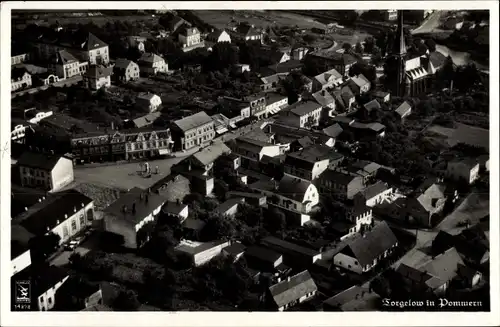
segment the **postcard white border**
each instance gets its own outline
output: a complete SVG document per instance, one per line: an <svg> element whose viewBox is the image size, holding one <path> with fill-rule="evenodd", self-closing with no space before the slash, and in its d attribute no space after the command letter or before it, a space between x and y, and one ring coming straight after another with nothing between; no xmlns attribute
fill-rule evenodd
<svg viewBox="0 0 500 327"><path fill-rule="evenodd" d="M210 10L220 9L316 9L404 9L490 9L490 129L491 195L500 194L498 181L499 153L498 50L498 3L494 1L343 1L336 2L314 1L288 2L284 1L208 2L99 2L83 1L73 2L40 1L34 2L9 1L1 3L1 62L0 123L1 195L0 199L1 223L0 247L1 251L1 305L0 326L184 326L368 326L372 325L403 326L422 326L426 325L439 326L453 325L460 326L483 326L500 324L499 313L500 304L499 299L499 211L498 201L491 201L490 215L491 219L491 303L492 313L390 313L373 312L333 313L317 312L261 313L167 312L140 312L134 313L104 312L66 313L10 312L10 261L5 258L10 258L10 156L5 145L10 145L10 11L18 9L66 9L70 10L89 9L202 9Z"/></svg>

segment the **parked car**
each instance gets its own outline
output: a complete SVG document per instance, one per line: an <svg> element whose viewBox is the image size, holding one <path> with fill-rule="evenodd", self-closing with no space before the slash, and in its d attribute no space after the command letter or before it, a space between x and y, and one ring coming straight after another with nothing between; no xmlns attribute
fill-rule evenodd
<svg viewBox="0 0 500 327"><path fill-rule="evenodd" d="M71 251L75 249L79 244L80 243L74 240L72 241L71 241L65 245L65 250Z"/></svg>

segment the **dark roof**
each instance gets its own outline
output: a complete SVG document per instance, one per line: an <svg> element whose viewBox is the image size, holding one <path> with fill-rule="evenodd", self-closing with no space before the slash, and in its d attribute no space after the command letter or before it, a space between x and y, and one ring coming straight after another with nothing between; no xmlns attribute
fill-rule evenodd
<svg viewBox="0 0 500 327"><path fill-rule="evenodd" d="M167 201L164 205L162 209L165 213L177 215L180 214L181 211L184 210L187 205L185 204L175 202Z"/></svg>
<svg viewBox="0 0 500 327"><path fill-rule="evenodd" d="M311 101L301 101L294 104L293 104L287 108L287 110L299 116L303 116L321 108L321 105L315 102Z"/></svg>
<svg viewBox="0 0 500 327"><path fill-rule="evenodd" d="M343 130L341 126L338 124L336 123L327 127L322 130L324 134L328 135L328 136L336 138L337 137L343 132Z"/></svg>
<svg viewBox="0 0 500 327"><path fill-rule="evenodd" d="M185 132L197 127L207 124L210 122L212 122L212 118L209 116L203 111L200 112L195 114L176 121L174 121L174 124L180 128L181 130Z"/></svg>
<svg viewBox="0 0 500 327"><path fill-rule="evenodd" d="M377 181L377 182L367 187L361 192L366 200L370 199L374 197L387 190L388 190L389 186L385 183L380 181Z"/></svg>
<svg viewBox="0 0 500 327"><path fill-rule="evenodd" d="M43 153L28 152L24 152L21 156L17 161L17 165L23 167L28 167L37 169L41 169L47 171L51 171L63 156L42 154Z"/></svg>
<svg viewBox="0 0 500 327"><path fill-rule="evenodd" d="M388 224L384 220L375 225L372 230L368 231L362 236L360 235L347 242L346 246L339 252L351 256L357 259L361 266L369 265L373 264L373 261L389 249L396 245L398 241Z"/></svg>
<svg viewBox="0 0 500 327"><path fill-rule="evenodd" d="M56 63L65 65L66 64L79 61L71 54L71 53L65 50L61 50L56 53Z"/></svg>
<svg viewBox="0 0 500 327"><path fill-rule="evenodd" d="M431 275L424 271L419 270L415 268L402 263L398 267L396 270L397 274L398 273L405 278L406 278L412 281L420 284L424 284L427 280L431 279L433 277Z"/></svg>
<svg viewBox="0 0 500 327"><path fill-rule="evenodd" d="M397 113L401 116L402 116L410 110L411 110L411 105L406 101L405 101L400 105L399 105L395 111Z"/></svg>
<svg viewBox="0 0 500 327"><path fill-rule="evenodd" d="M381 109L379 102L375 99L371 101L365 104L364 103L364 107L367 111L371 112L373 110L377 109Z"/></svg>
<svg viewBox="0 0 500 327"><path fill-rule="evenodd" d="M429 54L429 59L432 64L435 68L439 68L445 64L446 58L442 53L438 51L434 51Z"/></svg>
<svg viewBox="0 0 500 327"><path fill-rule="evenodd" d="M122 218L135 224L139 222L154 211L154 210L163 205L167 201L161 196L152 192L150 193L137 187L134 187L126 194L117 199L116 201L103 210L106 215L114 216L116 218ZM135 202L135 214L133 211L133 205ZM127 209L125 213L123 210L124 206ZM142 199L140 198L142 193Z"/></svg>
<svg viewBox="0 0 500 327"><path fill-rule="evenodd" d="M12 80L16 80L20 78L26 73L28 73L28 71L24 68L20 68L16 67L16 68L11 69L11 78Z"/></svg>
<svg viewBox="0 0 500 327"><path fill-rule="evenodd" d="M248 248L245 252L245 256L258 259L265 262L273 263L275 262L283 256L281 254L274 251L261 246L253 246Z"/></svg>
<svg viewBox="0 0 500 327"><path fill-rule="evenodd" d="M224 251L230 255L235 256L244 252L245 252L246 248L246 246L238 242L234 242L229 246L225 248L224 247Z"/></svg>
<svg viewBox="0 0 500 327"><path fill-rule="evenodd" d="M13 259L24 253L29 250L29 246L26 244L22 242L15 240L11 240L11 259Z"/></svg>
<svg viewBox="0 0 500 327"><path fill-rule="evenodd" d="M89 68L85 74L85 76L90 77L96 79L104 77L107 77L112 75L112 69L111 67L107 67L95 65L94 65Z"/></svg>
<svg viewBox="0 0 500 327"><path fill-rule="evenodd" d="M271 65L267 67L270 70L276 73L288 73L294 70L297 70L302 68L303 64L301 61L297 60L291 60L275 65Z"/></svg>
<svg viewBox="0 0 500 327"><path fill-rule="evenodd" d="M51 288L55 287L57 283L62 281L69 276L67 270L60 267L50 266L45 266L39 267L39 266L35 269L31 266L25 269L14 276L13 275L13 279L18 280L30 280L32 298L37 298Z"/></svg>
<svg viewBox="0 0 500 327"><path fill-rule="evenodd" d="M299 245L280 239L273 236L268 236L262 240L263 244L267 245L274 248L279 248L280 250L284 250L288 252L292 252L311 257L311 258L320 254L319 252Z"/></svg>
<svg viewBox="0 0 500 327"><path fill-rule="evenodd" d="M67 219L65 215L69 217L73 215L75 211L80 209L93 201L92 199L75 190L69 190L60 193L54 194L50 199L48 198L40 204L41 208L38 210L23 216L19 224L32 234L40 236L45 234Z"/></svg>
<svg viewBox="0 0 500 327"><path fill-rule="evenodd" d="M309 272L306 270L294 276L293 276L288 280L283 281L270 287L269 290L274 300L278 307L282 307L294 301L298 300L309 293L317 291L317 287Z"/></svg>
<svg viewBox="0 0 500 327"><path fill-rule="evenodd" d="M237 32L242 34L246 36L258 36L262 34L255 29L255 28L250 25L244 24L239 24L237 27Z"/></svg>
<svg viewBox="0 0 500 327"><path fill-rule="evenodd" d="M96 283L91 283L77 277L70 276L66 282L57 290L56 297L62 297L66 299L68 298L75 297L82 300L87 298L100 290L100 285Z"/></svg>
<svg viewBox="0 0 500 327"><path fill-rule="evenodd" d="M459 265L465 265L459 254L455 248L451 248L445 252L433 258L426 263L419 267L419 270L425 271L431 275L437 277L443 281L447 282L453 279L457 274L457 270L459 267Z"/></svg>
<svg viewBox="0 0 500 327"><path fill-rule="evenodd" d="M301 202L304 200L305 194L311 183L300 179L285 175L280 181L277 191L278 193L287 198L293 199L293 200Z"/></svg>
<svg viewBox="0 0 500 327"><path fill-rule="evenodd" d="M199 219L189 217L182 223L182 227L186 229L195 230L199 231L199 230L203 229L206 224L204 221Z"/></svg>
<svg viewBox="0 0 500 327"><path fill-rule="evenodd" d="M357 178L362 178L359 176L357 176L336 171L330 169L326 169L322 174L320 178L323 179L327 180L331 180L337 184L346 185L347 185Z"/></svg>

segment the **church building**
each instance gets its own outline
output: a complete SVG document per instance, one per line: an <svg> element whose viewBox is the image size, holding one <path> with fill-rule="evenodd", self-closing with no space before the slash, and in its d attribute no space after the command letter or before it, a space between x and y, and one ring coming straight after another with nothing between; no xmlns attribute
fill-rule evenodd
<svg viewBox="0 0 500 327"><path fill-rule="evenodd" d="M387 83L391 92L392 96L399 96L397 97L410 96L414 97L427 93L432 86L435 73L443 66L446 59L444 55L439 52L428 53L424 55L412 58L408 55L404 36L403 21L403 10L398 10L398 24L393 46L389 50L389 55L386 62L387 67L386 72Z"/></svg>

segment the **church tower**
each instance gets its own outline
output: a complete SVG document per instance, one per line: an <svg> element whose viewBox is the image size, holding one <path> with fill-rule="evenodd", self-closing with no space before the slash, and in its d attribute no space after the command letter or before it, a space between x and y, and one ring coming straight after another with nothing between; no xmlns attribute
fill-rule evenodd
<svg viewBox="0 0 500 327"><path fill-rule="evenodd" d="M387 63L390 69L390 75L386 77L390 78L391 85L391 91L393 96L404 96L406 92L406 69L405 65L406 51L406 47L404 35L403 22L403 10L398 10L398 21L396 33L392 47L390 47L389 52L389 59Z"/></svg>

